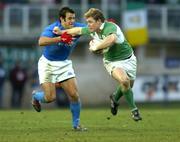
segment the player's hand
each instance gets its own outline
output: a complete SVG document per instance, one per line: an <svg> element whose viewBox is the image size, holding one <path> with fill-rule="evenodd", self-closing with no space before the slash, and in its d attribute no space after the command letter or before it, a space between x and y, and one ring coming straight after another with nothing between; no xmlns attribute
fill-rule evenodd
<svg viewBox="0 0 180 142"><path fill-rule="evenodd" d="M89 49L92 53L93 52L97 50L97 43L96 45L94 40L91 40L89 43Z"/></svg>
<svg viewBox="0 0 180 142"><path fill-rule="evenodd" d="M95 46L90 46L89 49L92 53L93 52L97 50L97 47Z"/></svg>
<svg viewBox="0 0 180 142"><path fill-rule="evenodd" d="M58 26L55 26L53 30L53 33L57 35L61 35L61 31Z"/></svg>
<svg viewBox="0 0 180 142"><path fill-rule="evenodd" d="M93 53L98 54L102 54L103 53L103 49L98 49L95 47L92 46L88 49Z"/></svg>
<svg viewBox="0 0 180 142"><path fill-rule="evenodd" d="M60 37L61 37L61 42L65 43L70 44L72 43L73 39L72 35L68 34L66 33L68 32L63 32L65 33L62 33Z"/></svg>

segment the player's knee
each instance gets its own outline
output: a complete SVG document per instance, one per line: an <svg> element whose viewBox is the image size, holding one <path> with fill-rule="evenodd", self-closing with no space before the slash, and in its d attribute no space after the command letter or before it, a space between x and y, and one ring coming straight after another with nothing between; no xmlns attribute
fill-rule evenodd
<svg viewBox="0 0 180 142"><path fill-rule="evenodd" d="M70 91L69 96L70 96L70 100L73 101L78 101L79 100L79 96L77 90L73 90L75 91Z"/></svg>
<svg viewBox="0 0 180 142"><path fill-rule="evenodd" d="M127 80L123 80L121 83L123 93L124 91L125 93L128 89L129 91L130 85L130 80L129 79L125 79Z"/></svg>
<svg viewBox="0 0 180 142"><path fill-rule="evenodd" d="M56 95L46 95L45 97L46 101L50 103L51 102L52 102L56 99Z"/></svg>

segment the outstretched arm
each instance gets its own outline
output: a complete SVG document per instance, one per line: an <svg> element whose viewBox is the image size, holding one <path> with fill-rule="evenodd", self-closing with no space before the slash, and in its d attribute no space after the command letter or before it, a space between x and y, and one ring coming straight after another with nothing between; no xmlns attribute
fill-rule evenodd
<svg viewBox="0 0 180 142"><path fill-rule="evenodd" d="M81 31L82 27L76 27L69 29L64 30L60 30L58 27L54 27L53 32L54 33L58 35L60 35L65 32L67 32L67 34L71 34L72 36L81 35Z"/></svg>
<svg viewBox="0 0 180 142"><path fill-rule="evenodd" d="M38 45L41 46L45 46L57 43L61 41L60 37L56 37L52 38L48 37L40 37L38 41Z"/></svg>
<svg viewBox="0 0 180 142"><path fill-rule="evenodd" d="M59 36L58 37L54 37L52 38L43 36L39 38L39 43L38 41L39 45L40 46L45 46L53 44L60 42L68 44L71 44L73 40L72 35L68 34L65 32L63 33Z"/></svg>

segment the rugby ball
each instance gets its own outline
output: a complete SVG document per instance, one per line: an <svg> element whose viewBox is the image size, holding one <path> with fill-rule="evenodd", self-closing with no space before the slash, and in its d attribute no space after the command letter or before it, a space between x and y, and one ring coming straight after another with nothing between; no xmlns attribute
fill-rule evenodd
<svg viewBox="0 0 180 142"><path fill-rule="evenodd" d="M92 39L89 43L90 48L92 46L96 46L102 42L102 40L98 39ZM93 52L93 53L97 53L100 54L108 52L109 48L108 46L107 48L101 49L94 51Z"/></svg>
<svg viewBox="0 0 180 142"><path fill-rule="evenodd" d="M89 47L96 46L101 43L101 40L97 39L92 39L89 43ZM103 53L103 49L98 50L92 52L94 53L101 54Z"/></svg>

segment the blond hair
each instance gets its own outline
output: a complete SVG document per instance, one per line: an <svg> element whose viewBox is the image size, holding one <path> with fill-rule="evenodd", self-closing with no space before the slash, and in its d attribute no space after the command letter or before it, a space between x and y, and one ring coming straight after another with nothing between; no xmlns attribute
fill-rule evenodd
<svg viewBox="0 0 180 142"><path fill-rule="evenodd" d="M90 8L84 15L84 16L86 19L90 17L92 17L95 21L96 19L96 21L100 19L102 23L103 21L104 23L105 19L103 13L102 14L101 10L94 8Z"/></svg>

